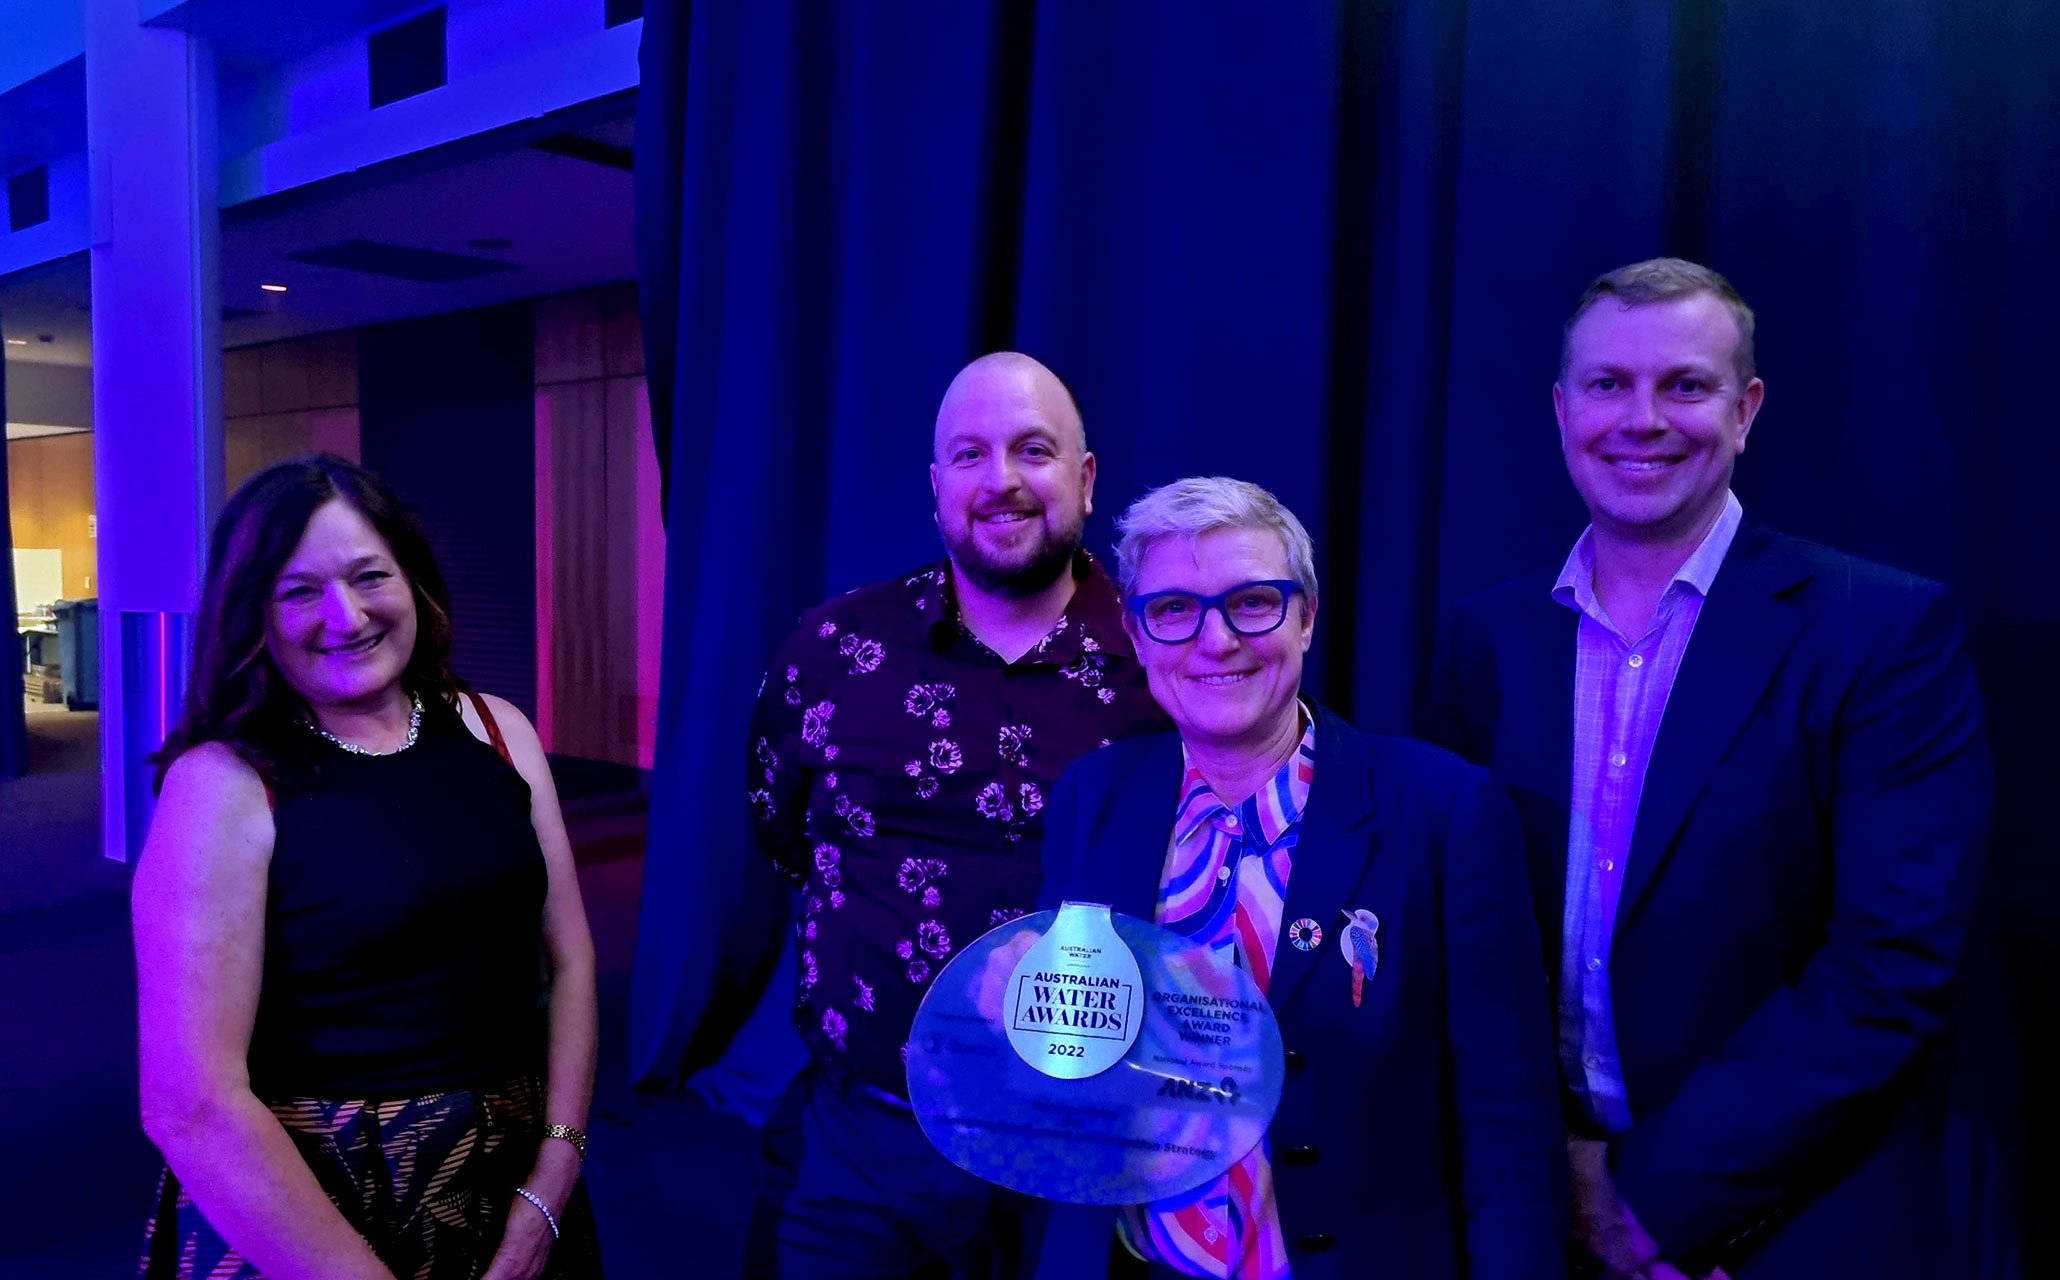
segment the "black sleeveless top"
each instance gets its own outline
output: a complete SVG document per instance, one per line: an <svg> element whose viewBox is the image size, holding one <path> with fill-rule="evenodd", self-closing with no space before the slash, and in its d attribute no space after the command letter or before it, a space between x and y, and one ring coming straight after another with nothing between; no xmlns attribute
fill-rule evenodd
<svg viewBox="0 0 2060 1280"><path fill-rule="evenodd" d="M417 742L397 755L351 754L311 732L284 743L274 795L275 844L269 872L262 985L248 1058L252 1089L261 1098L395 1098L498 1083L542 1070L545 1047L541 945L547 877L541 850L529 819L529 785L493 747L473 736L454 709L426 699Z"/></svg>

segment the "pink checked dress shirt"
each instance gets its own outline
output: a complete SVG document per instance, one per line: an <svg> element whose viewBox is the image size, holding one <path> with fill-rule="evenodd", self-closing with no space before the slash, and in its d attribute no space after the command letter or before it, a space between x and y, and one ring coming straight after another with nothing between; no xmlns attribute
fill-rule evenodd
<svg viewBox="0 0 2060 1280"><path fill-rule="evenodd" d="M1742 520L1742 508L1733 494L1716 522L1668 586L1644 635L1629 637L1608 617L1595 595L1592 532L1583 532L1552 591L1554 600L1579 613L1574 686L1570 816L1557 1045L1565 1078L1593 1125L1609 1136L1627 1131L1632 1119L1617 1050L1610 985L1613 932L1646 773L1672 687L1707 595Z"/></svg>

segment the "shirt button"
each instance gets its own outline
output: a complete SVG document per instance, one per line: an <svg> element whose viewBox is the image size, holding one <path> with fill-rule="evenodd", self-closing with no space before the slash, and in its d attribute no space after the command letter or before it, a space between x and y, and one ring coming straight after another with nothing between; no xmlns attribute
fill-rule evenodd
<svg viewBox="0 0 2060 1280"><path fill-rule="evenodd" d="M1204 1236L1205 1240L1210 1243L1215 1243L1219 1238L1219 1233L1217 1229L1213 1227L1209 1227L1205 1229Z"/></svg>
<svg viewBox="0 0 2060 1280"><path fill-rule="evenodd" d="M1620 751L1612 754L1609 758L1611 766L1621 768L1627 763L1627 755Z"/></svg>
<svg viewBox="0 0 2060 1280"><path fill-rule="evenodd" d="M1226 826L1233 828L1238 827L1238 819L1235 813L1230 813L1225 815L1223 820Z"/></svg>
<svg viewBox="0 0 2060 1280"><path fill-rule="evenodd" d="M1600 970L1602 963L1600 959L1591 957L1586 963L1588 970L1592 972Z"/></svg>
<svg viewBox="0 0 2060 1280"><path fill-rule="evenodd" d="M1227 864L1220 867L1216 877L1221 882L1227 882L1231 877L1231 869Z"/></svg>
<svg viewBox="0 0 2060 1280"><path fill-rule="evenodd" d="M1628 658L1628 665L1634 669L1642 667L1643 663L1643 655L1633 654Z"/></svg>
<svg viewBox="0 0 2060 1280"><path fill-rule="evenodd" d="M1612 859L1606 858L1602 858L1597 864L1600 869L1605 872L1612 871L1615 865Z"/></svg>
<svg viewBox="0 0 2060 1280"><path fill-rule="evenodd" d="M1599 1069L1600 1065L1600 1058L1596 1055L1590 1054L1584 1058L1584 1062L1587 1067L1591 1069Z"/></svg>

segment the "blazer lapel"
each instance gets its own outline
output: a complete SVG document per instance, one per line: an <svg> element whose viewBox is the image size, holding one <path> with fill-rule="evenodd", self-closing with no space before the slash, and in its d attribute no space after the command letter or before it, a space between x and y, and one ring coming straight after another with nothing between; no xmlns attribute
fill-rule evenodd
<svg viewBox="0 0 2060 1280"><path fill-rule="evenodd" d="M1807 567L1783 551L1771 529L1752 527L1742 531L1713 583L1671 691L1645 777L1615 927L1623 929L1671 856L1676 836L1716 767L1747 724L1803 627L1804 615L1782 596L1809 575Z"/></svg>
<svg viewBox="0 0 2060 1280"><path fill-rule="evenodd" d="M1108 860L1108 875L1094 877L1106 885L1112 909L1150 922L1156 915L1160 884L1181 782L1183 755L1178 734L1166 734L1108 792L1115 809L1105 835L1098 840L1094 857Z"/></svg>
<svg viewBox="0 0 2060 1280"><path fill-rule="evenodd" d="M1360 736L1329 710L1319 710L1316 750L1309 795L1291 864L1282 915L1282 933L1298 918L1313 918L1330 938L1338 936L1340 910L1349 892L1362 880L1379 843L1365 745ZM1305 952L1285 943L1285 938L1278 939L1267 997L1276 1012L1285 1007L1326 947L1321 946Z"/></svg>
<svg viewBox="0 0 2060 1280"><path fill-rule="evenodd" d="M1492 744L1489 766L1511 795L1524 821L1526 854L1536 908L1550 948L1556 955L1563 911L1572 780L1573 707L1579 615L1543 591L1523 603L1519 642L1496 648L1497 684L1503 703L1496 719L1508 732Z"/></svg>

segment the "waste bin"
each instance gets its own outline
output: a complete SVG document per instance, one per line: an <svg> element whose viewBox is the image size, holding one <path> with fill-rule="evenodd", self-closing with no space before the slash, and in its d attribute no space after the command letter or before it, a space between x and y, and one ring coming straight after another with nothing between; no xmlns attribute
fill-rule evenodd
<svg viewBox="0 0 2060 1280"><path fill-rule="evenodd" d="M54 607L58 625L63 697L66 707L72 710L97 709L100 675L99 625L97 599L57 600Z"/></svg>

